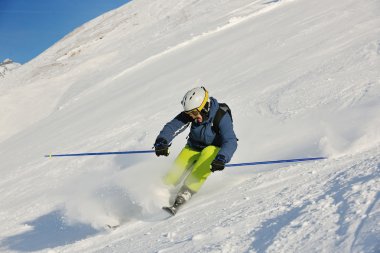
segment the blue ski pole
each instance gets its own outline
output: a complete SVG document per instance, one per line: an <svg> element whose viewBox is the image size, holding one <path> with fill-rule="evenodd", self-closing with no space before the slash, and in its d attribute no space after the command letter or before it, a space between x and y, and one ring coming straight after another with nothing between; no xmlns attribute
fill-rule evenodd
<svg viewBox="0 0 380 253"><path fill-rule="evenodd" d="M132 154L138 154L153 153L156 151L152 150L137 150L135 151L131 151L109 152L105 152L83 153L79 153L59 154L55 154L45 155L45 157L65 157L86 156L94 156L111 155ZM282 160L263 161L257 162L240 163L230 164L226 164L225 167L249 166L261 165L270 164L291 163L309 161L311 161L327 159L327 157L312 157L308 158L301 158Z"/></svg>
<svg viewBox="0 0 380 253"><path fill-rule="evenodd" d="M140 154L149 153L153 153L156 151L152 150L138 150L136 151L129 151L111 152L104 152L86 153L80 153L62 154L55 154L45 155L45 157L65 157L82 156L96 156L107 155L111 155L130 154Z"/></svg>
<svg viewBox="0 0 380 253"><path fill-rule="evenodd" d="M268 164L272 164L287 163L302 162L307 161L320 160L327 159L327 157L313 157L309 158L301 158L282 160L265 161L257 162L239 163L231 164L227 164L224 166L228 167L245 166L251 166Z"/></svg>

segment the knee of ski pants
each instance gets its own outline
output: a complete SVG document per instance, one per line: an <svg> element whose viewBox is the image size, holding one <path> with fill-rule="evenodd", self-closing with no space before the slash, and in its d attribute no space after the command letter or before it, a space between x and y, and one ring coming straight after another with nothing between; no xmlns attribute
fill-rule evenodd
<svg viewBox="0 0 380 253"><path fill-rule="evenodd" d="M192 149L187 145L186 145L179 154L175 160L172 167L169 170L164 177L163 180L165 184L175 186L179 184L188 170L196 161L199 157L201 152Z"/></svg>
<svg viewBox="0 0 380 253"><path fill-rule="evenodd" d="M215 146L208 146L202 150L199 156L190 173L187 177L184 184L188 188L194 192L197 192L202 186L208 177L211 173L210 167L212 162L215 158L219 152L220 148Z"/></svg>

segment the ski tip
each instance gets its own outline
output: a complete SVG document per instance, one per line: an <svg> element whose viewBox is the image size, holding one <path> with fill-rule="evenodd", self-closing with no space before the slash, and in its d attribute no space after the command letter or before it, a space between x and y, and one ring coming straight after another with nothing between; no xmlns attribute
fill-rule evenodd
<svg viewBox="0 0 380 253"><path fill-rule="evenodd" d="M167 206L161 208L173 216L176 214L176 209L173 207L165 207Z"/></svg>
<svg viewBox="0 0 380 253"><path fill-rule="evenodd" d="M120 224L116 225L112 225L106 224L105 226L107 229L114 230L118 228L119 226L120 228Z"/></svg>

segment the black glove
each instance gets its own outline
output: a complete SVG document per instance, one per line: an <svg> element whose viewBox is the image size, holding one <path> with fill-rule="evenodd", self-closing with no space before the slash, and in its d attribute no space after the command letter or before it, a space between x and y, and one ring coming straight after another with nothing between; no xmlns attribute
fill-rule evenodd
<svg viewBox="0 0 380 253"><path fill-rule="evenodd" d="M170 146L166 140L162 138L157 138L155 143L154 146L155 150L155 154L158 156L165 155L163 156L168 156L169 154L169 146Z"/></svg>
<svg viewBox="0 0 380 253"><path fill-rule="evenodd" d="M218 171L222 171L225 167L226 160L224 156L222 155L217 155L216 157L211 164L211 169L209 169L213 172Z"/></svg>

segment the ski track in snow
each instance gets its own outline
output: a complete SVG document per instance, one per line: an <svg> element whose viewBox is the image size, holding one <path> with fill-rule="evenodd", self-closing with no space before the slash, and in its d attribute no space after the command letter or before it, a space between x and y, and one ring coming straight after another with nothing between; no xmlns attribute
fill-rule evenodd
<svg viewBox="0 0 380 253"><path fill-rule="evenodd" d="M31 62L21 66L0 79L0 168L2 175L0 182L0 220L3 228L0 232L0 252L259 252L379 252L380 246L380 134L379 130L380 90L380 19L378 15L379 4L377 0L353 1L260 0L160 1L138 0L105 14L75 30ZM160 179L185 142L185 133L174 141L169 158L161 159L149 155L47 159L42 156L49 153L117 151L150 148L161 127L181 109L179 103L184 91L196 85L206 85L213 96L230 105L234 116L234 124L240 142L232 163L327 155L327 160L294 164L233 168L212 175L199 193L175 216L169 219L162 216L161 206L166 205L174 191L161 184ZM116 230L105 229L104 224L120 224Z"/></svg>

